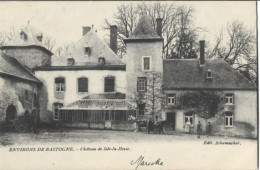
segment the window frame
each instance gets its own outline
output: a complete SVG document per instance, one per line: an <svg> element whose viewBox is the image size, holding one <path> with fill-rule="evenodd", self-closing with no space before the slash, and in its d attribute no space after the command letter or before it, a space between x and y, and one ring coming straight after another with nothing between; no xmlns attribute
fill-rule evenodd
<svg viewBox="0 0 260 170"><path fill-rule="evenodd" d="M226 94L225 95L225 104L228 105L234 105L234 94L228 93ZM230 102L230 99L232 99L232 102ZM227 103L227 101L228 101L228 102Z"/></svg>
<svg viewBox="0 0 260 170"><path fill-rule="evenodd" d="M213 76L212 72L209 68L206 73L206 78L208 79L212 79L213 77ZM209 75L210 72L210 77Z"/></svg>
<svg viewBox="0 0 260 170"><path fill-rule="evenodd" d="M186 118L190 119L188 120L193 120L191 121L190 122L192 127L193 125L194 127L194 119L195 121L194 117L194 113L184 113L184 127L186 124ZM187 114L191 114L192 115L187 115Z"/></svg>
<svg viewBox="0 0 260 170"><path fill-rule="evenodd" d="M27 102L29 99L29 90L26 89L24 92L25 96L24 94L24 97Z"/></svg>
<svg viewBox="0 0 260 170"><path fill-rule="evenodd" d="M137 91L140 92L146 92L147 90L147 78L145 77L138 77L137 82ZM143 89L139 90L141 89L139 88L141 84L142 83L143 85ZM140 83L141 80L145 82L141 82Z"/></svg>
<svg viewBox="0 0 260 170"><path fill-rule="evenodd" d="M145 114L145 103L142 103L138 104L138 116L144 116ZM142 104L143 109L143 111L142 109L143 114L140 114L140 109L139 109Z"/></svg>
<svg viewBox="0 0 260 170"><path fill-rule="evenodd" d="M152 69L152 67L151 62L152 64L151 60L151 56L142 56L142 70L145 71L151 71ZM145 58L149 58L149 69L145 69L145 64L144 66L145 62L144 60Z"/></svg>
<svg viewBox="0 0 260 170"><path fill-rule="evenodd" d="M167 105L175 105L176 103L176 94L174 93L170 94L167 94ZM170 102L169 101L170 98L171 100L172 101L173 98L174 102Z"/></svg>
<svg viewBox="0 0 260 170"><path fill-rule="evenodd" d="M83 77L78 77L77 80L77 92L80 93L88 93L89 91L89 81L88 77L82 76ZM86 91L78 91L80 90L79 87L80 82L78 81L81 79L87 79L87 86L85 87L87 87Z"/></svg>
<svg viewBox="0 0 260 170"><path fill-rule="evenodd" d="M61 103L55 102L57 103L53 103L53 120L59 120L59 113L60 115L59 110L62 106L63 108L63 103ZM56 108L57 110L57 119L56 116ZM58 108L55 107L56 105L57 107Z"/></svg>
<svg viewBox="0 0 260 170"><path fill-rule="evenodd" d="M115 91L116 87L116 80L114 76L107 76L105 77L104 78L104 92L115 92L116 90ZM106 90L106 80L108 79L113 79L114 80L114 84L113 89L112 91L108 90L110 91Z"/></svg>
<svg viewBox="0 0 260 170"><path fill-rule="evenodd" d="M229 112L227 113L230 114L232 115L227 115L227 114L226 112L225 115L225 127L234 127L234 114ZM230 123L231 122L233 123Z"/></svg>
<svg viewBox="0 0 260 170"><path fill-rule="evenodd" d="M66 81L65 77L55 77L54 80L54 84L55 92L59 93L67 91L66 90ZM62 83L58 83L56 83L56 79L59 79L60 78L64 80L63 84L64 84L63 90L61 90L62 88ZM57 84L58 84L59 88L59 90L57 90Z"/></svg>
<svg viewBox="0 0 260 170"><path fill-rule="evenodd" d="M84 46L84 54L90 56L91 56L91 47L86 46L85 48ZM87 52L87 50L88 50L88 51Z"/></svg>

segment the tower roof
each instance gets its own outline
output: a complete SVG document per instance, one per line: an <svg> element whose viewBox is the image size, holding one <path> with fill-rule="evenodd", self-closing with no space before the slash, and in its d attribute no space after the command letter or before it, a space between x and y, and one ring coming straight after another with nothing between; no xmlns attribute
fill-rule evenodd
<svg viewBox="0 0 260 170"><path fill-rule="evenodd" d="M145 40L161 40L163 39L159 36L158 36L151 23L149 19L146 15L143 15L140 19L137 25L137 26L130 37L126 39L123 40L126 42L138 40L140 41Z"/></svg>
<svg viewBox="0 0 260 170"><path fill-rule="evenodd" d="M27 46L34 45L44 47L42 43L42 42L37 39L37 35L41 33L36 32L28 23L19 33L20 34L17 34L8 42L6 46ZM21 38L22 33L23 34L27 37L25 38Z"/></svg>

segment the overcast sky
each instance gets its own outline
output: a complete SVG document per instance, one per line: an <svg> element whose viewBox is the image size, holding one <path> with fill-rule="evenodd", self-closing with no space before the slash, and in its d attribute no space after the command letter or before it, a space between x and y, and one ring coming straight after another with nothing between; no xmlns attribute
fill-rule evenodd
<svg viewBox="0 0 260 170"><path fill-rule="evenodd" d="M36 2L38 1L30 2L21 1L23 2L5 2L1 1L0 4L0 32L7 31L12 27L19 28L24 25L25 25L29 19L31 26L40 31L45 35L48 35L57 40L58 45L63 42L68 43L73 41L75 42L81 38L82 34L82 26L89 26L93 24L98 31L99 36L103 37L105 33L102 29L102 25L104 25L104 19L106 18L111 21L118 5L132 3L130 2L125 2L113 1L107 2L103 1L99 2L86 2L82 1L76 2ZM176 4L181 4L193 6L196 11L194 23L198 26L204 27L209 31L205 33L200 33L199 39L204 39L207 41L213 42L216 35L226 23L235 20L240 20L246 25L251 28L256 28L256 2L252 1L247 2L241 1L234 2L218 1L202 2L204 1L190 2L185 2L177 1ZM141 2L131 2L134 3L143 3ZM149 4L154 2L145 2Z"/></svg>

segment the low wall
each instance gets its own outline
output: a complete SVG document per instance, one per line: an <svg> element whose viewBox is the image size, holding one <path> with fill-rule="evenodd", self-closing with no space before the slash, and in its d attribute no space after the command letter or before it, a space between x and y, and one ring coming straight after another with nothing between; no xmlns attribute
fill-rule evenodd
<svg viewBox="0 0 260 170"><path fill-rule="evenodd" d="M112 129L115 130L123 130L132 131L136 129L136 123L130 122L117 122L119 123L115 122L112 122Z"/></svg>
<svg viewBox="0 0 260 170"><path fill-rule="evenodd" d="M65 122L61 122L60 121L59 126L64 127L78 128L95 129L105 129L120 130L131 131L136 129L136 124L133 122L111 122L111 128L105 128L105 123L103 122L98 123L80 122L73 122L69 123Z"/></svg>

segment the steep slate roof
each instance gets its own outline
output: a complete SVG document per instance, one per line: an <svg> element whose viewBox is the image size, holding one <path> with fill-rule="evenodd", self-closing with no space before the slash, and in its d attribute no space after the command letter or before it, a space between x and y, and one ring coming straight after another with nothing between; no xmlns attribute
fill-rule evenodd
<svg viewBox="0 0 260 170"><path fill-rule="evenodd" d="M0 74L2 74L6 75L20 78L25 80L32 81L37 83L41 83L42 82L38 79L30 72L25 68L14 58L8 56L2 55L0 55Z"/></svg>
<svg viewBox="0 0 260 170"><path fill-rule="evenodd" d="M130 37L123 40L126 42L138 40L143 40L141 39L148 40L161 40L163 39L159 36L158 36L156 32L151 24L151 23L146 15L143 15L140 19L137 25L137 26Z"/></svg>
<svg viewBox="0 0 260 170"><path fill-rule="evenodd" d="M37 35L38 33L34 30L33 29L28 23L21 31L21 32L18 33L20 34L17 34L8 42L6 46L29 46L34 45L44 47L42 43L43 42L41 42L37 39ZM26 40L22 39L21 40L20 33L23 32L26 34L27 38Z"/></svg>
<svg viewBox="0 0 260 170"><path fill-rule="evenodd" d="M64 52L62 56L54 60L52 63L53 66L63 65L67 65L67 58L74 58L75 62L75 65L81 65L98 64L98 58L99 58L101 54L105 59L105 64L108 65L122 65L124 64L110 48L105 42L101 40L96 33L92 30L91 30L86 34L77 42L73 45L70 46L66 52ZM85 47L90 47L91 49L91 55L89 56L85 54Z"/></svg>
<svg viewBox="0 0 260 170"><path fill-rule="evenodd" d="M176 89L228 89L233 90L231 89L246 90L254 90L256 89L253 84L249 81L237 71L228 64L222 59L206 60L205 67L200 67L198 59L172 59L170 60L164 60L163 63L163 85L165 90ZM209 68L212 73L212 80L206 80L206 72Z"/></svg>
<svg viewBox="0 0 260 170"><path fill-rule="evenodd" d="M45 51L46 52L50 55L52 55L52 52L45 47L42 43L42 42L37 39L37 35L40 34L40 33L35 30L28 24L18 33L19 34L14 35L14 37L5 45L1 47L0 47L1 49L10 48L22 47L24 48L33 47L37 47ZM26 34L27 38L26 40L22 39L21 38L21 33L22 33Z"/></svg>

